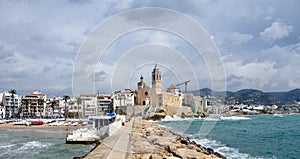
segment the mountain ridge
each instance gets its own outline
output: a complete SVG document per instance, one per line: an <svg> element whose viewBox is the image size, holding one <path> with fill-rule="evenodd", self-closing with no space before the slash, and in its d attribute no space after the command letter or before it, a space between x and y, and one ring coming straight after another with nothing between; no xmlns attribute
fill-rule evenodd
<svg viewBox="0 0 300 159"><path fill-rule="evenodd" d="M213 91L212 89L208 88L203 88L199 90L190 91L189 93L193 93L194 95L207 96L205 97L211 96L215 96L216 98L221 100L227 104L253 104L274 105L294 104L300 101L300 90L299 88L293 89L289 91L283 92L264 92L260 90L254 89L243 89L233 92L235 91Z"/></svg>

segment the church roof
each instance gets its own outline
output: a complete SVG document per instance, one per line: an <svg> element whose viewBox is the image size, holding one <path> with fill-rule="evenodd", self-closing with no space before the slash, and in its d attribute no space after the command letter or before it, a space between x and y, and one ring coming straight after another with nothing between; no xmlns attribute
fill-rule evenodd
<svg viewBox="0 0 300 159"><path fill-rule="evenodd" d="M175 85L171 84L168 89L177 89L177 87Z"/></svg>

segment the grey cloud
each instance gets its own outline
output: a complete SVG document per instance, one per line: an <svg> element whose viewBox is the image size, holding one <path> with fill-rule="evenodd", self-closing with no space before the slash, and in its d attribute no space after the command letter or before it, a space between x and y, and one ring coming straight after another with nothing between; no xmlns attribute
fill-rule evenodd
<svg viewBox="0 0 300 159"><path fill-rule="evenodd" d="M3 45L1 46L0 47L0 61L5 60L9 58L14 56L14 54L13 50L10 50L6 49Z"/></svg>
<svg viewBox="0 0 300 159"><path fill-rule="evenodd" d="M130 9L140 7L163 7L173 9L193 18L207 30L215 39L223 57L223 61L226 66L225 70L229 75L227 79L229 89L238 89L246 87L255 87L266 90L281 90L299 86L300 88L300 83L297 77L300 73L298 69L300 55L299 46L300 22L297 17L299 12L298 7L300 2L292 0L288 2L267 0L263 1L256 0L250 1L202 1L192 0L184 2L180 1L159 1L155 0L139 1L94 1L71 0L67 1L39 1L33 2L21 1L0 1L0 8L1 17L0 26L0 51L1 69L0 76L2 80L7 79L5 89L7 86L29 91L35 87L44 88L48 87L49 92L71 93L72 70L77 52L81 44L94 27L111 16ZM101 73L101 69L95 74L99 89L110 90L105 85L109 77L109 73L124 52L138 45L155 42L167 45L183 53L186 57L198 70L199 77L198 81L201 87L210 87L209 73L201 56L196 54L192 47L185 43L181 38L156 31L142 31L138 33L133 33L114 43L107 51L107 56L100 61L111 68ZM172 74L168 74L167 80L171 81ZM174 20L167 17L165 22L170 22ZM84 71L95 70L94 67ZM138 56L131 61L139 60ZM2 72L9 69L11 72ZM0 90L5 88L1 85ZM136 84L134 80L133 87Z"/></svg>
<svg viewBox="0 0 300 159"><path fill-rule="evenodd" d="M93 73L90 78L93 79L95 78L95 82L101 82L105 81L105 77L106 78L108 74L104 71L102 70L103 71L96 72L94 76Z"/></svg>
<svg viewBox="0 0 300 159"><path fill-rule="evenodd" d="M274 22L273 22L271 26L267 28L264 29L264 31L260 32L260 36L265 40L272 43L275 41L286 37L289 36L290 32L294 31L293 30L293 26L289 25L286 24L281 22L276 21Z"/></svg>

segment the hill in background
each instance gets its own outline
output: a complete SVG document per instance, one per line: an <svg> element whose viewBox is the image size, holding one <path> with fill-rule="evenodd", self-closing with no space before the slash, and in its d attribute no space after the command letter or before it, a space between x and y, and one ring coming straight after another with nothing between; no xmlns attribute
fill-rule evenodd
<svg viewBox="0 0 300 159"><path fill-rule="evenodd" d="M243 89L235 92L227 91L214 91L208 88L204 88L199 90L193 91L189 91L195 95L198 95L206 97L211 97L211 96L215 97L223 102L227 104L251 104L276 105L293 104L300 101L300 89L296 89L286 92L264 92L259 90L253 89Z"/></svg>

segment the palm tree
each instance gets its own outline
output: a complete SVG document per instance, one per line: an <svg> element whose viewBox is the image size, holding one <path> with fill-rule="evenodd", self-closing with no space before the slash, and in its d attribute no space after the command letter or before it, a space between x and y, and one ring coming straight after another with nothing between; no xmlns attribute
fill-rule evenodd
<svg viewBox="0 0 300 159"><path fill-rule="evenodd" d="M38 108L40 116L41 119L41 108L43 110L44 109L43 106L44 102L45 103L44 99L40 98L38 100L38 104L39 110Z"/></svg>
<svg viewBox="0 0 300 159"><path fill-rule="evenodd" d="M4 107L4 105L3 101L1 102L0 103L0 107ZM1 112L0 117L1 118L3 118L3 114Z"/></svg>
<svg viewBox="0 0 300 159"><path fill-rule="evenodd" d="M54 116L54 110L56 107L56 103L57 105L56 100L52 100L54 101L51 101L52 112L52 116Z"/></svg>
<svg viewBox="0 0 300 159"><path fill-rule="evenodd" d="M79 118L79 105L80 105L82 101L83 100L79 97L76 98L77 108L77 115ZM82 111L83 111L83 110L82 109Z"/></svg>
<svg viewBox="0 0 300 159"><path fill-rule="evenodd" d="M65 105L64 111L65 110L64 112L65 116L65 121L67 117L68 117L67 106L67 100L71 99L70 98L68 95L64 95L63 97Z"/></svg>
<svg viewBox="0 0 300 159"><path fill-rule="evenodd" d="M22 102L22 109L23 117L27 118L26 117L28 118L29 116L29 111L30 107L29 106L31 102L30 103L30 99L23 99Z"/></svg>
<svg viewBox="0 0 300 159"><path fill-rule="evenodd" d="M15 94L17 94L17 91L14 89L12 89L8 92L11 94L12 102L12 107L13 107L11 112L12 112L11 116L14 117L15 115L15 101L14 97L15 99Z"/></svg>

